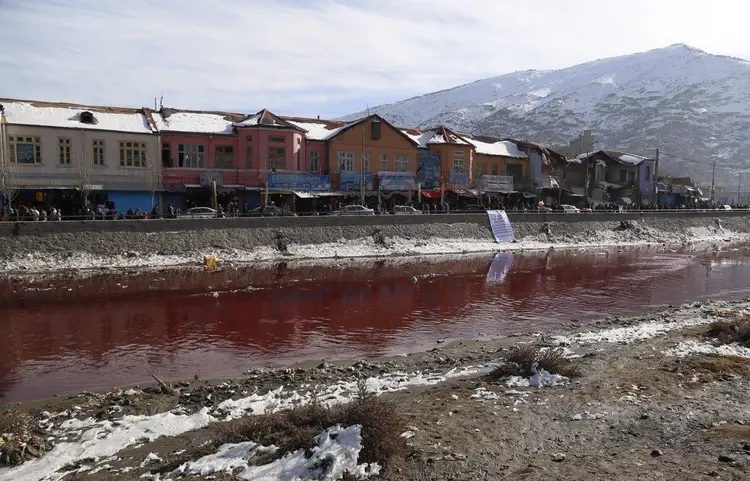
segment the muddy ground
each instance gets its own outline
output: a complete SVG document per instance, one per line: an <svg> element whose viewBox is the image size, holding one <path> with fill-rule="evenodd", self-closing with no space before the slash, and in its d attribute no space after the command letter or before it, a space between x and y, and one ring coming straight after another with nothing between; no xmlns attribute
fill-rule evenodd
<svg viewBox="0 0 750 481"><path fill-rule="evenodd" d="M670 356L664 354L683 340L701 338L706 326L692 326L630 343L601 341L593 343L561 342L575 354L583 374L566 385L543 388L508 388L503 381L490 381L483 373L381 396L396 405L408 425L408 448L402 460L378 478L393 480L539 480L558 479L575 480L750 479L750 359ZM529 342L541 346L560 346L561 340L555 335L610 329L653 321L672 323L694 318L706 321L750 308L750 299L733 303L715 302L670 308L639 317L605 319L590 327L563 326L556 332L530 333L498 340L474 340L437 345L429 351L375 362L316 363L277 371L253 370L241 379L207 381L193 380L172 383L181 393L177 396L162 394L157 386L142 386L135 395L118 392L79 395L26 404L21 407L42 418L41 411L56 413L67 409L77 417L117 418L125 414L155 414L183 405L190 413L203 406L213 406L225 399L241 397L242 391L264 391L282 385L292 387L307 383L323 384L398 371L444 372L451 368L496 363L511 346ZM156 453L165 465L174 453L202 444L210 431L205 429L125 449L109 460L86 460L102 470L68 474L66 480L134 480L159 468L160 463L140 467L149 453ZM236 479L228 474L194 479Z"/></svg>

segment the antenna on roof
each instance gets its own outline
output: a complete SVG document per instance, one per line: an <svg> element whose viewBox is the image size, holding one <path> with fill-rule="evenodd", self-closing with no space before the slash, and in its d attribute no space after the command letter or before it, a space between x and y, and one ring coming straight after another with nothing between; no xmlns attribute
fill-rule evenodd
<svg viewBox="0 0 750 481"><path fill-rule="evenodd" d="M370 113L369 103L366 103L367 111L368 118L371 114Z"/></svg>
<svg viewBox="0 0 750 481"><path fill-rule="evenodd" d="M157 108L157 99L158 98L154 97L154 109L155 111L159 110Z"/></svg>

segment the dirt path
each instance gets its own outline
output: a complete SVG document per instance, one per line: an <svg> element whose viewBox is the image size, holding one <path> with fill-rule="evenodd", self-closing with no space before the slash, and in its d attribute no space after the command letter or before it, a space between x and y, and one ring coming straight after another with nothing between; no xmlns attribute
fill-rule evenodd
<svg viewBox="0 0 750 481"><path fill-rule="evenodd" d="M540 333L484 342L475 340L438 345L430 351L374 363L356 362L326 364L274 371L252 371L243 379L219 381L187 381L173 385L181 391L179 397L160 394L155 386L123 393L89 394L22 406L41 418L66 410L77 418L117 419L127 414L157 414L180 406L189 415L206 405L215 415L223 400L244 398L255 391L259 396L278 387L302 392L314 385L329 386L362 378L394 378L395 373L430 373L444 377L415 383L409 389L382 394L406 419L408 449L404 461L378 478L395 480L564 479L652 480L671 479L750 479L750 359L697 355L682 357L666 354L684 341L699 340L707 322L750 309L750 300L734 303L717 302L672 308L636 318L602 320L594 330ZM167 463L174 453L202 444L209 431L205 429L134 443L111 456L81 460L66 468L68 480L143 479L139 476ZM528 342L540 346L565 346L580 364L583 375L566 384L543 388L508 387L503 381L489 381L485 374L510 346ZM141 467L151 452L161 460ZM13 479L7 471L0 471L0 479ZM57 427L68 417L59 417L51 423ZM236 479L225 473L223 477L191 479ZM274 402L285 402L282 395Z"/></svg>

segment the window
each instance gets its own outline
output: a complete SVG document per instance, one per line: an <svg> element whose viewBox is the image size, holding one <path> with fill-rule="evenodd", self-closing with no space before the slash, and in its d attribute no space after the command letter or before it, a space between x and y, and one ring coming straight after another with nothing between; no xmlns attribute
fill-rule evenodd
<svg viewBox="0 0 750 481"><path fill-rule="evenodd" d="M283 143L285 142L285 138L282 136L269 136L268 141L272 143Z"/></svg>
<svg viewBox="0 0 750 481"><path fill-rule="evenodd" d="M464 171L465 169L465 159L461 158L454 158L453 161L453 170L456 171Z"/></svg>
<svg viewBox="0 0 750 481"><path fill-rule="evenodd" d="M338 163L340 171L354 171L354 152L338 151Z"/></svg>
<svg viewBox="0 0 750 481"><path fill-rule="evenodd" d="M232 146L216 146L215 159L215 169L234 169L234 152Z"/></svg>
<svg viewBox="0 0 750 481"><path fill-rule="evenodd" d="M162 143L162 163L163 167L168 168L173 167L171 152L171 143Z"/></svg>
<svg viewBox="0 0 750 481"><path fill-rule="evenodd" d="M310 172L319 172L320 170L319 157L319 153L318 151L310 150L309 153L309 164L310 162L309 168Z"/></svg>
<svg viewBox="0 0 750 481"><path fill-rule="evenodd" d="M366 173L370 171L370 154L366 152L362 154L362 165L363 169Z"/></svg>
<svg viewBox="0 0 750 481"><path fill-rule="evenodd" d="M408 155L394 155L394 168L396 172L409 172L409 159Z"/></svg>
<svg viewBox="0 0 750 481"><path fill-rule="evenodd" d="M493 163L492 166L492 175L498 175L499 171L498 167L498 163Z"/></svg>
<svg viewBox="0 0 750 481"><path fill-rule="evenodd" d="M631 171L632 172L628 172L628 182L634 184L635 182L635 172Z"/></svg>
<svg viewBox="0 0 750 481"><path fill-rule="evenodd" d="M645 166L645 179L649 182L651 182L652 181L651 176L651 170L650 166Z"/></svg>
<svg viewBox="0 0 750 481"><path fill-rule="evenodd" d="M460 157L464 156L464 151L460 150L454 150L453 153L454 156L459 157Z"/></svg>
<svg viewBox="0 0 750 481"><path fill-rule="evenodd" d="M371 139L374 140L379 140L381 137L381 123L379 120L375 119L371 122Z"/></svg>
<svg viewBox="0 0 750 481"><path fill-rule="evenodd" d="M182 168L204 168L205 162L205 151L203 145L191 144L178 144L178 166ZM122 158L121 160L121 166L122 164Z"/></svg>
<svg viewBox="0 0 750 481"><path fill-rule="evenodd" d="M620 169L619 172L619 182L621 183L625 183L626 179L626 170L624 169Z"/></svg>
<svg viewBox="0 0 750 481"><path fill-rule="evenodd" d="M388 154L381 154L380 163L380 171L388 171Z"/></svg>
<svg viewBox="0 0 750 481"><path fill-rule="evenodd" d="M523 174L523 166L516 164L505 164L505 171L507 176L512 176L514 180L514 183L519 184L522 182Z"/></svg>
<svg viewBox="0 0 750 481"><path fill-rule="evenodd" d="M268 168L274 170L283 170L285 166L285 147L269 147L268 152Z"/></svg>
<svg viewBox="0 0 750 481"><path fill-rule="evenodd" d="M71 142L70 138L59 138L58 142L59 148L59 163L65 165L71 165Z"/></svg>
<svg viewBox="0 0 750 481"><path fill-rule="evenodd" d="M94 165L105 166L104 142L103 140L93 140L93 159Z"/></svg>
<svg viewBox="0 0 750 481"><path fill-rule="evenodd" d="M10 161L18 163L29 164L41 163L41 144L40 137L32 137L10 136L8 137L10 154Z"/></svg>
<svg viewBox="0 0 750 481"><path fill-rule="evenodd" d="M146 153L147 149L146 143L138 142L126 142L120 141L120 166L135 167L145 167L147 155Z"/></svg>
<svg viewBox="0 0 750 481"><path fill-rule="evenodd" d="M252 137L253 136L250 135L246 136L246 168L251 170L252 166L253 162L252 163L253 156L252 151L253 153Z"/></svg>

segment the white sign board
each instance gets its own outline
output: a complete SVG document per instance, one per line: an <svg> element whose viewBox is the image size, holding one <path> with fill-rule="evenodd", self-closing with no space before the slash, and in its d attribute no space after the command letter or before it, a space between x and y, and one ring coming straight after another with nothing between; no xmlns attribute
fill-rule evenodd
<svg viewBox="0 0 750 481"><path fill-rule="evenodd" d="M514 233L511 224L505 211L499 210L488 210L487 212L489 219L491 228L497 242L514 242Z"/></svg>
<svg viewBox="0 0 750 481"><path fill-rule="evenodd" d="M482 179L482 184L484 192L500 192L507 193L513 191L513 176L484 175Z"/></svg>

